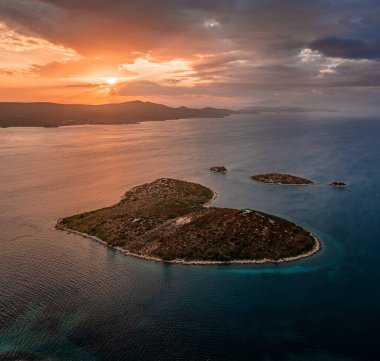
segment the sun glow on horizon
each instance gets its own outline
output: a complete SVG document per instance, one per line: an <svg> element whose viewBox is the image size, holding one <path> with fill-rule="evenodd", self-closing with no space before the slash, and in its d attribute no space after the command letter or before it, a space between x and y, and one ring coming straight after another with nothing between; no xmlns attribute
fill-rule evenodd
<svg viewBox="0 0 380 361"><path fill-rule="evenodd" d="M106 77L105 79L104 77L104 82L110 85L114 85L118 83L119 81L120 80L116 77Z"/></svg>

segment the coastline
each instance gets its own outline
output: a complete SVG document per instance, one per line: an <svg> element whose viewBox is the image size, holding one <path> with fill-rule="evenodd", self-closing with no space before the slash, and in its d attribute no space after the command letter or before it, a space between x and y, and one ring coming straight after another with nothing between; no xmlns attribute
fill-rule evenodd
<svg viewBox="0 0 380 361"><path fill-rule="evenodd" d="M59 218L55 226L56 229L81 236L85 238L93 240L113 250L121 253L127 256L129 256L150 261L159 262L170 264L193 265L222 265L245 264L277 264L295 261L307 258L319 252L322 248L321 241L309 231L309 233L315 241L315 247L307 253L296 256L283 258L277 260L269 259L247 260L218 261L205 261L201 260L187 261L182 259L178 259L167 261L163 260L160 258L133 253L123 248L109 245L107 242L95 236L92 236L88 234L73 230L62 225L62 218Z"/></svg>
<svg viewBox="0 0 380 361"><path fill-rule="evenodd" d="M215 189L209 188L213 193L213 195L211 199L205 203L204 202L203 207L209 207L212 202L218 197L218 193L214 190Z"/></svg>

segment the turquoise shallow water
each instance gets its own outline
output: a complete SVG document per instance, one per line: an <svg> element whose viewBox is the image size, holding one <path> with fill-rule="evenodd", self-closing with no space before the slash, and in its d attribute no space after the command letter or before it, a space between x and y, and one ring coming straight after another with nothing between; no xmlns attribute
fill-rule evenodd
<svg viewBox="0 0 380 361"><path fill-rule="evenodd" d="M85 126L51 129L29 128L0 128L0 360L280 360L340 360L377 360L378 328L380 320L380 240L379 236L380 192L380 121L341 114L314 113L293 115L237 116L221 119L207 119L155 122L126 126ZM284 217L305 226L321 238L324 250L312 258L282 265L216 266L187 266L153 263L124 256L86 239L54 230L54 224L59 217L112 204L130 187L161 177L171 177L199 182L215 189L219 194L213 205L257 209ZM270 171L289 172L315 180L317 185L305 187L271 186L252 182L249 175ZM225 175L208 173L209 166L225 164L231 171ZM325 184L334 180L349 182L347 189L334 189Z"/></svg>

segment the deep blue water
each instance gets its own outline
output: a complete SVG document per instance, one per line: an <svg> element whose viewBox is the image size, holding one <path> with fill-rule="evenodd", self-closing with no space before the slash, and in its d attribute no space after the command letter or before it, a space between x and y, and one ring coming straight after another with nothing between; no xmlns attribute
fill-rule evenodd
<svg viewBox="0 0 380 361"><path fill-rule="evenodd" d="M292 360L328 361L377 360L380 317L380 181L380 120L337 114L310 113L290 115L236 116L223 119L203 119L145 123L127 126L86 126L51 129L31 128L0 128L0 359L85 360ZM160 177L170 177L199 182L215 189L219 195L213 205L256 209L275 214L296 222L313 231L323 242L323 251L311 258L282 265L204 266L165 265L126 257L89 240L54 230L56 218L115 203L128 188ZM248 178L254 174L274 171L287 172L315 180L317 185L305 187L273 186L253 182ZM224 164L231 170L225 175L208 173L209 166ZM330 188L326 183L341 179L350 185L344 189Z"/></svg>

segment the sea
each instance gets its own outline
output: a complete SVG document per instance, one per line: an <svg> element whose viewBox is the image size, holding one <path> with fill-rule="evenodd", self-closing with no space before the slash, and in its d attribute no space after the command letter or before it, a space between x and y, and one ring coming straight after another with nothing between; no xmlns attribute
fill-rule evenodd
<svg viewBox="0 0 380 361"><path fill-rule="evenodd" d="M119 360L179 360L330 361L379 361L380 292L380 118L345 113L313 112L286 114L236 115L220 119L192 119L124 125L90 125L54 128L0 128L0 360L68 360L72 361ZM322 250L310 258L282 264L201 266L156 263L123 255L91 240L54 229L58 218L111 205L119 201L123 194L132 187L162 177L168 177L201 183L217 191L213 206L256 209L288 219L312 231L322 241ZM312 186L276 186L253 182L249 176L267 172L286 172L316 181ZM224 174L209 173L209 167L225 165L230 172ZM346 182L348 187L340 189L327 185L336 180Z"/></svg>

